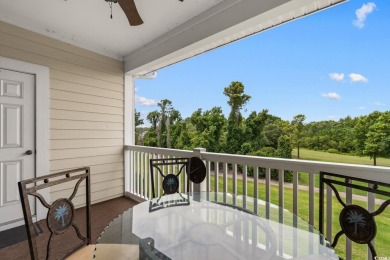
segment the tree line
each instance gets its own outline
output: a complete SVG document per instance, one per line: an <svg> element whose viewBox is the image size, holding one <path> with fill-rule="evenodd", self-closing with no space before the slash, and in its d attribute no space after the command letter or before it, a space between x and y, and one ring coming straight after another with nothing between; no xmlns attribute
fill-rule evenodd
<svg viewBox="0 0 390 260"><path fill-rule="evenodd" d="M223 93L227 98L227 102L230 107L230 113L226 119L221 107L215 107L204 111L200 108L188 117L183 119L179 111L175 109L171 101L167 99L161 100L158 104L159 109L151 112L147 115L146 119L150 124L150 128L138 128L145 122L140 117L140 112L135 112L136 126L136 143L140 145L191 150L197 147L205 148L212 152L286 158L292 158L292 149L296 147L298 159L300 148L324 151L335 153L343 153L371 157L375 166L377 157L390 157L390 111L382 112L375 111L370 114L353 118L349 116L336 121L331 120L305 123L306 116L302 114L295 115L291 121L284 120L279 117L270 114L266 108L258 112L253 111L245 119L241 112L252 97L244 92L244 86L241 82L235 81L223 89Z"/></svg>

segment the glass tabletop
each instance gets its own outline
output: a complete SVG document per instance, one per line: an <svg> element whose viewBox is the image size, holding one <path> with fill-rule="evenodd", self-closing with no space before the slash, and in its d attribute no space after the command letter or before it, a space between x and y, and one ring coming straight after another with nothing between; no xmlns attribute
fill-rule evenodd
<svg viewBox="0 0 390 260"><path fill-rule="evenodd" d="M97 242L95 250L95 258L101 259L107 248L119 248L127 252L134 252L133 258L146 259L292 259L307 259L305 257L311 257L308 259L339 259L324 238L314 227L290 212L275 205L244 196L237 196L221 193L204 193L176 194L168 195L138 204L117 217L106 227ZM131 246L131 250L125 249Z"/></svg>

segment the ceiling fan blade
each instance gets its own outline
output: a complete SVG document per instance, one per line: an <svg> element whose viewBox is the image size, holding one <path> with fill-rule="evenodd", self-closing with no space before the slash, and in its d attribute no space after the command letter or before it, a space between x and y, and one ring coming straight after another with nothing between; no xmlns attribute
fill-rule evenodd
<svg viewBox="0 0 390 260"><path fill-rule="evenodd" d="M131 26L135 26L143 24L143 21L140 16L135 5L134 0L118 0L118 2L121 7L126 15Z"/></svg>

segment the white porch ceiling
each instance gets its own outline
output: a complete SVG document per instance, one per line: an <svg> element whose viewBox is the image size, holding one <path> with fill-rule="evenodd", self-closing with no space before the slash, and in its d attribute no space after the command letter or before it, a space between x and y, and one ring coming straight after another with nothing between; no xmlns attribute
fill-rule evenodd
<svg viewBox="0 0 390 260"><path fill-rule="evenodd" d="M80 47L120 60L124 60L126 72L137 73L145 73L179 61L230 42L334 5L345 0L185 0L181 2L177 0L135 0L135 4L145 24L138 26L130 26L124 13L118 4L113 4L113 19L110 19L110 9L108 3L102 0L0 0L0 20L65 42Z"/></svg>

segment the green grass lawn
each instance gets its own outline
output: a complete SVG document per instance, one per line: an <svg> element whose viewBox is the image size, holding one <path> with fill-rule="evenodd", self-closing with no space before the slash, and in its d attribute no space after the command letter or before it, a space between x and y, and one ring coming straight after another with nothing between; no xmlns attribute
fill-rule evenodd
<svg viewBox="0 0 390 260"><path fill-rule="evenodd" d="M373 165L373 161L368 157L362 157L342 154L338 154L319 151L315 151L306 149L300 149L300 159L308 160L321 161L352 164ZM390 166L390 159L386 158L377 158L377 166ZM294 149L292 154L293 158L297 158L297 149Z"/></svg>
<svg viewBox="0 0 390 260"><path fill-rule="evenodd" d="M352 155L338 154L330 153L305 149L300 149L300 159L309 160L354 164L373 165L373 161L368 157L350 156ZM384 215L377 219L378 230L383 230L378 232L376 245L378 255L386 254L388 250L385 245L390 242L388 236L384 236L383 234L385 230L390 231L389 223L390 217L389 210L386 210ZM366 251L365 246L354 246L353 255L353 259L360 259L366 255ZM337 215L333 214L333 230L337 230L334 228L338 226L338 213L341 208L334 197L333 209L334 207L334 213L337 209ZM299 173L299 184L308 186L309 174L305 173ZM377 158L377 166L390 166L390 159L386 158ZM358 190L354 190L354 194L366 196L366 192ZM366 208L366 203L359 201L355 201L353 202ZM315 186L319 188L319 176L316 176L315 181ZM297 159L297 149L293 149L293 157ZM343 250L337 247L337 252L341 255L343 255ZM386 199L386 197L381 195L377 195L376 198ZM301 190L300 192L299 197L301 201ZM384 190L390 190L389 188L384 188ZM344 240L338 243L340 243L346 241Z"/></svg>
<svg viewBox="0 0 390 260"><path fill-rule="evenodd" d="M390 237L383 231L390 230L390 210L388 209L381 215L375 218L377 223L378 231L375 244L378 255L384 255L388 254L388 246L390 243ZM309 191L299 190L298 215L303 219L308 221L309 209ZM342 204L341 206L334 196L332 203L333 213L333 226L332 224L333 233L336 234L340 229L338 219L339 214L342 209ZM284 208L292 212L293 208L293 189L289 188L284 188ZM366 259L366 246L354 244L353 246L352 259ZM345 236L342 236L339 241L338 245L335 249L338 254L343 258L345 258ZM271 203L278 205L279 195L279 191L277 186L271 186ZM319 194L315 192L315 227L318 228L318 222L319 216L318 212L319 208ZM248 179L247 190L247 195L253 197L254 191L253 181ZM259 199L265 200L265 185L260 183L258 191ZM237 181L237 191L238 195L243 195L243 181L239 178ZM228 192L232 194L233 188L233 182L232 178L228 178ZM367 206L365 202L353 200L353 203L364 207ZM223 191L223 181L222 177L219 177L219 191ZM214 175L212 174L210 179L211 183L211 188L213 191L214 185Z"/></svg>
<svg viewBox="0 0 390 260"><path fill-rule="evenodd" d="M333 162L340 163L363 164L371 164L369 157L361 157L346 155L336 154L318 151L314 151L305 149L300 149L300 159L307 160L312 160ZM309 186L309 173L299 173L299 185L305 185ZM383 166L390 166L390 159L381 158L377 160L378 165ZM353 190L353 193L359 195L366 196L367 194L366 192L359 190ZM315 176L315 187L319 188L319 176ZM380 195L375 196L381 199L386 199L386 196ZM344 190L346 188L335 185L339 190ZM295 148L293 152L293 157L296 157L297 151ZM390 191L390 188L386 187L382 189L385 190ZM359 184L359 181L354 183Z"/></svg>

